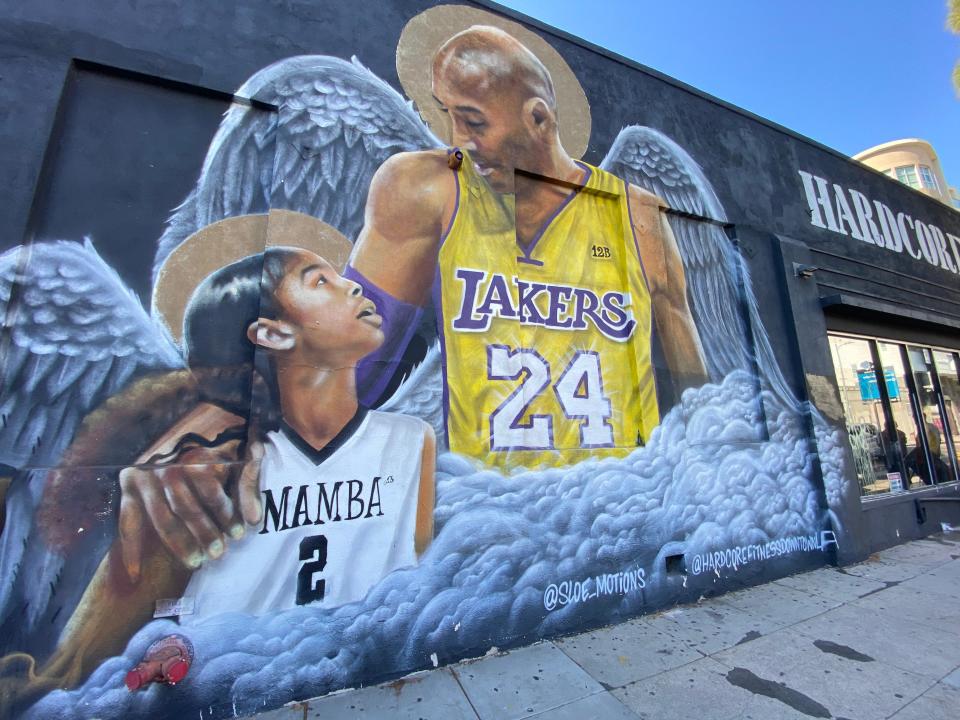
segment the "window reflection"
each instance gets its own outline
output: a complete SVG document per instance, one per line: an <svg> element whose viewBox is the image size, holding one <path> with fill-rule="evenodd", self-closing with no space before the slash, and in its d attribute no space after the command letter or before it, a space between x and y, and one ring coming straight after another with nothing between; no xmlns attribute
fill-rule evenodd
<svg viewBox="0 0 960 720"><path fill-rule="evenodd" d="M955 352L874 339L851 337L829 334L829 341L861 494L867 496L913 490L958 480L960 435L960 356Z"/></svg>
<svg viewBox="0 0 960 720"><path fill-rule="evenodd" d="M881 429L884 424L884 417L869 343L865 340L838 336L830 336L830 344L850 441L861 491L864 495L890 492L890 485L887 476L886 459L881 442Z"/></svg>
<svg viewBox="0 0 960 720"><path fill-rule="evenodd" d="M884 441L888 472L899 472L904 489L910 489L912 475L907 466L907 459L914 457L917 452L923 453L921 445L918 452L916 413L911 401L910 384L902 357L900 345L882 342L877 342L878 352L882 364L890 407L890 422L885 422Z"/></svg>
<svg viewBox="0 0 960 720"><path fill-rule="evenodd" d="M945 351L933 350L933 357L939 379L947 422L953 442L952 444L955 451L960 450L960 425L958 421L957 412L960 407L960 383L954 354Z"/></svg>
<svg viewBox="0 0 960 720"><path fill-rule="evenodd" d="M909 346L908 353L925 430L928 462L922 462L923 454L919 449L906 459L907 469L911 474L911 478L918 477L923 484L928 485L952 481L955 477L955 465L949 443L944 437L949 432L941 410L933 370L933 357L930 349ZM917 438L920 443L919 433Z"/></svg>

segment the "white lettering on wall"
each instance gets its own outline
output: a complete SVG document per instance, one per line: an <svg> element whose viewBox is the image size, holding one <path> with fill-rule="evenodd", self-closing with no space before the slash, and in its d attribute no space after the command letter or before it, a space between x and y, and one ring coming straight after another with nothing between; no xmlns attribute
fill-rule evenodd
<svg viewBox="0 0 960 720"><path fill-rule="evenodd" d="M799 170L810 215L810 221L813 226L848 236L898 254L906 253L911 257L955 274L960 274L960 237L944 231L938 226L916 219L902 212L895 212L878 200L872 201L858 189L846 188L805 171Z"/></svg>

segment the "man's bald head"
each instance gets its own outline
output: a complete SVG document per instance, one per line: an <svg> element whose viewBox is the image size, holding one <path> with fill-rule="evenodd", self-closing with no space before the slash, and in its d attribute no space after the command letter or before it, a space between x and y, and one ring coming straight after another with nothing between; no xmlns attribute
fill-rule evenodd
<svg viewBox="0 0 960 720"><path fill-rule="evenodd" d="M433 64L433 76L467 90L485 95L492 93L497 96L512 95L521 102L534 98L541 98L552 112L556 115L556 98L550 73L540 60L520 42L507 33L495 27L475 25L450 38L436 53Z"/></svg>

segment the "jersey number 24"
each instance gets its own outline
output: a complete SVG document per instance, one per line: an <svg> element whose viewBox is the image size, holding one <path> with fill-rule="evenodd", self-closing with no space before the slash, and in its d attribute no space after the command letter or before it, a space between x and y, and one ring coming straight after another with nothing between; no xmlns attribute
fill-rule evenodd
<svg viewBox="0 0 960 720"><path fill-rule="evenodd" d="M554 418L548 414L532 414L526 422L522 421L532 403L551 386L551 365L536 350L522 348L514 349L501 345L487 345L487 374L489 380L514 381L527 374L519 385L490 415L490 442L492 451L523 450L545 450L554 448L553 435ZM614 446L613 428L608 421L611 416L611 403L604 394L599 354L592 351L579 351L562 371L552 388L566 419L580 422L580 446L584 448L602 448Z"/></svg>

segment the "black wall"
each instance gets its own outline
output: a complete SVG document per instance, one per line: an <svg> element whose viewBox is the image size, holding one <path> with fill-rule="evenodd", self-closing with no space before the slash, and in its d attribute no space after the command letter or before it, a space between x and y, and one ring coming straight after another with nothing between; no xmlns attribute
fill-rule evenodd
<svg viewBox="0 0 960 720"><path fill-rule="evenodd" d="M153 252L167 216L192 188L206 150L234 91L253 73L281 58L312 53L357 58L400 91L395 64L396 43L406 22L434 2L403 0L361 4L346 0L236 0L230 3L36 0L30 4L1 0L0 17L0 151L6 183L0 210L0 250L34 240L94 238L97 249L147 303ZM921 337L960 349L960 331L943 320L960 322L960 276L916 259L813 226L799 171L804 170L959 236L960 213L816 144L645 69L603 53L573 39L535 26L561 53L580 80L593 108L619 108L619 113L595 112L587 161L598 165L624 124L655 126L687 150L704 170L727 212L727 224L749 266L762 317L787 380L797 395L817 402L824 397L811 387L811 377L833 379L821 299L843 295L888 302L887 315L898 307L924 314L924 327L841 303L830 323L850 329L869 320L871 331L909 327ZM932 532L940 520L958 521L960 514L949 505L936 506L921 523L910 498L875 505L865 514L855 493L842 510L855 543L842 549L841 562L855 559L891 541L891 528L911 525L904 538ZM795 262L820 267L812 280L794 276ZM118 168L138 167L136 175Z"/></svg>

